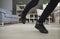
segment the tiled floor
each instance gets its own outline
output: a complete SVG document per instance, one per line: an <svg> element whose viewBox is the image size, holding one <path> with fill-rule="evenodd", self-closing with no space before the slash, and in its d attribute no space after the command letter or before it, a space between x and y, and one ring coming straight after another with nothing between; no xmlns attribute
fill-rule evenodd
<svg viewBox="0 0 60 39"><path fill-rule="evenodd" d="M51 24L47 25L45 23L45 27L48 29L49 33L47 34L43 34L39 32L39 31L34 28L34 24L16 24L12 25L5 25L4 27L0 27L0 39L60 39L60 25L55 24Z"/></svg>

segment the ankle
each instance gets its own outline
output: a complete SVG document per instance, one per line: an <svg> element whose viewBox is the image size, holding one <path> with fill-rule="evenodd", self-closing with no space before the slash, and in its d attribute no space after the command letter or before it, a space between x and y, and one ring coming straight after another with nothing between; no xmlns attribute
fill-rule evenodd
<svg viewBox="0 0 60 39"><path fill-rule="evenodd" d="M43 22L41 21L37 21L36 24L43 24Z"/></svg>

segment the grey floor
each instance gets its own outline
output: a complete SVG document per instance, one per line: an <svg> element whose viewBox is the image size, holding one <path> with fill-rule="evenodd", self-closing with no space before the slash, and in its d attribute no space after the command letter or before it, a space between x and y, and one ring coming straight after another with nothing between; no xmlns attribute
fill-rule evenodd
<svg viewBox="0 0 60 39"><path fill-rule="evenodd" d="M6 25L2 27L0 25L0 39L60 39L60 25L56 24L45 24L45 27L48 29L49 33L47 34L43 34L39 32L39 31L34 28L35 24L31 23L32 24L25 23L27 24L16 24L10 25Z"/></svg>

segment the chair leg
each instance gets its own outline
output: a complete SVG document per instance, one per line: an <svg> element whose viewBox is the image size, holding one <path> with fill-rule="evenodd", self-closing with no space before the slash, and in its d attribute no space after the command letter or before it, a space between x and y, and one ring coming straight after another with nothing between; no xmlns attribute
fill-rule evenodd
<svg viewBox="0 0 60 39"><path fill-rule="evenodd" d="M2 26L4 26L4 22L2 22Z"/></svg>

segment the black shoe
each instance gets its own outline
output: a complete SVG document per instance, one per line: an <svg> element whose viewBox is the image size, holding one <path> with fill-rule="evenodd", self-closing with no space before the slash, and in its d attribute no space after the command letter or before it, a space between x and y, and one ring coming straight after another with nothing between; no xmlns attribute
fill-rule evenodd
<svg viewBox="0 0 60 39"><path fill-rule="evenodd" d="M21 18L20 20L24 25L26 22L26 18Z"/></svg>
<svg viewBox="0 0 60 39"><path fill-rule="evenodd" d="M36 24L35 28L37 29L42 33L43 33L47 34L48 32L48 30L44 27L43 23L38 23L40 24Z"/></svg>

